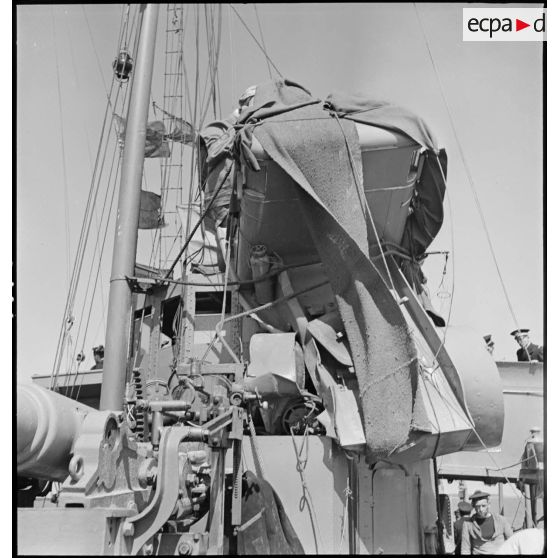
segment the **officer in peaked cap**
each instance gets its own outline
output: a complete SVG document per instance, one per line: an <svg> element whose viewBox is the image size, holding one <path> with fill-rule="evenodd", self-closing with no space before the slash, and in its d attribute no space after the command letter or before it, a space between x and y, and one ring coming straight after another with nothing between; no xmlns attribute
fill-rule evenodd
<svg viewBox="0 0 558 558"><path fill-rule="evenodd" d="M467 518L463 524L461 547L461 554L494 554L498 549L513 533L512 528L504 517L490 511L489 494L480 490L476 490L470 497L475 512L471 518Z"/></svg>
<svg viewBox="0 0 558 558"><path fill-rule="evenodd" d="M517 350L517 359L524 362L535 361L544 362L544 348L530 342L529 335L529 329L517 329L511 332L511 334L519 344L521 348Z"/></svg>

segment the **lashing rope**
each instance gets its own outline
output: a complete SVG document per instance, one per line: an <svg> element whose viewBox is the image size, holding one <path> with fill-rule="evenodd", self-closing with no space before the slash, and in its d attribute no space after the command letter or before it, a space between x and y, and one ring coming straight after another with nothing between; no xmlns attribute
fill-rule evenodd
<svg viewBox="0 0 558 558"><path fill-rule="evenodd" d="M299 510L302 512L308 506L314 541L316 554L320 554L318 540L322 540L317 519L317 516L305 474L305 470L308 463L309 451L309 445L308 440L309 428L307 424L305 430L300 448L297 447L293 427L290 427L290 433L295 453L296 461L296 469L300 476L303 493L299 502ZM304 457L301 456L304 452Z"/></svg>
<svg viewBox="0 0 558 558"><path fill-rule="evenodd" d="M392 292L397 293L385 256L383 247L379 237L375 223L365 196L364 197L359 187L359 182L357 174L356 164L350 149L348 139L336 112L332 111L331 112L339 126L343 136L349 158L353 178L355 187L365 219L367 218L372 226L376 241L381 254L382 258L391 286ZM369 260L382 280L388 290L390 290L390 288L383 276L376 267L372 260L369 257Z"/></svg>

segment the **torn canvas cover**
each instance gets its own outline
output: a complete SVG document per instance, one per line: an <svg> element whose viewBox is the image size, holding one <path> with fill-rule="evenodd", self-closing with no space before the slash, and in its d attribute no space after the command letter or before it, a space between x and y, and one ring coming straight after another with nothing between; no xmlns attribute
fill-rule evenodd
<svg viewBox="0 0 558 558"><path fill-rule="evenodd" d="M147 123L146 132L145 152L144 155L147 158L163 158L170 157L170 150L166 136L166 131L163 121L153 121ZM118 136L119 145L123 146L125 141L126 127L126 119L114 114L114 118Z"/></svg>
<svg viewBox="0 0 558 558"><path fill-rule="evenodd" d="M161 196L155 193L143 190L141 189L140 206L139 229L154 229L160 227L163 223L161 215Z"/></svg>

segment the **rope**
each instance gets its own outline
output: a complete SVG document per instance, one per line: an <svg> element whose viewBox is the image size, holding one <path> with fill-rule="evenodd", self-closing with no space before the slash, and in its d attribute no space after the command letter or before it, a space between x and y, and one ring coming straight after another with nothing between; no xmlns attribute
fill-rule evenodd
<svg viewBox="0 0 558 558"><path fill-rule="evenodd" d="M286 270L294 268L306 267L307 266L317 264L321 262L311 262L307 263L282 265L273 269L266 274L254 279L238 280L223 282L206 282L186 281L170 279L163 279L159 284L175 284L189 286L209 286L216 287L233 286L252 285L256 283L262 282L276 276ZM139 277L127 277L127 279L131 279L140 282L145 282L145 278ZM209 278L212 276L201 274Z"/></svg>
<svg viewBox="0 0 558 558"><path fill-rule="evenodd" d="M518 504L516 508L513 519L511 523L512 527L515 522L516 517L520 507L523 501L524 500L520 499L518 500Z"/></svg>
<svg viewBox="0 0 558 558"><path fill-rule="evenodd" d="M357 175L356 165L349 145L348 139L337 114L333 111L331 111L342 132L349 157L353 177L356 191L363 211L364 216L368 218L372 226L376 241L380 251L388 277L390 281L393 292L397 293L385 256L383 247L381 243L371 211L367 202L366 198L362 199L362 193L359 188L359 181ZM390 288L383 276L376 267L370 258L369 259L388 290Z"/></svg>
<svg viewBox="0 0 558 558"><path fill-rule="evenodd" d="M215 329L215 333L211 342L205 352L201 360L204 361L207 355L213 346L216 340L220 337L220 333L225 323L242 317L249 316L255 318L252 314L264 310L268 309L310 291L329 284L328 279L318 284L306 288L291 294L279 298L252 309L241 312L224 319L218 323Z"/></svg>
<svg viewBox="0 0 558 558"><path fill-rule="evenodd" d="M435 426L438 430L438 434L436 438L435 446L433 451L433 455L435 456L440 442L441 434L441 429L438 417L435 412L434 415L436 422ZM422 377L423 381L431 381L431 375L425 377L424 371L421 365L418 371ZM428 397L431 408L436 409L433 403L428 389L425 389Z"/></svg>
<svg viewBox="0 0 558 558"><path fill-rule="evenodd" d="M225 183L233 167L231 164L225 176L219 185L215 190L210 201L204 210L197 223L191 232L188 238L181 249L178 255L175 259L170 268L165 275L165 279L170 277L174 268L179 261L182 255L188 246L195 233L203 221L203 220L211 208L216 199L218 194Z"/></svg>
<svg viewBox="0 0 558 558"><path fill-rule="evenodd" d="M502 472L502 468L499 467L494 458L488 450L488 448L477 431L473 422L465 415L460 407L455 407L446 397L442 392L434 380L433 374L431 377L431 383L438 394L448 407L454 411L459 416L468 423L471 429L483 447L484 450L494 464L495 470L500 472L508 485L513 486L513 484L506 475Z"/></svg>
<svg viewBox="0 0 558 558"><path fill-rule="evenodd" d="M345 537L346 525L348 521L348 504L352 497L353 493L350 487L350 478L348 475L347 479L347 483L346 487L343 492L345 496L344 509L343 511L341 535L337 555L341 554L343 543Z"/></svg>
<svg viewBox="0 0 558 558"><path fill-rule="evenodd" d="M514 312L508 292L500 269L484 215L468 163L467 163L461 143L458 137L456 128L449 106L441 81L422 22L416 3L413 4L429 56L438 84L440 92L449 120L450 124L463 164L466 174L468 183L473 194L474 200L479 214L490 251L507 304L514 323L517 329L519 329L518 321Z"/></svg>
<svg viewBox="0 0 558 558"><path fill-rule="evenodd" d="M256 473L260 478L265 479L266 475L264 469L263 463L257 442L257 436L253 422L250 411L247 413L248 419L248 424L250 435L250 442L253 455L254 462Z"/></svg>
<svg viewBox="0 0 558 558"><path fill-rule="evenodd" d="M322 539L312 498L305 475L305 471L308 461L309 450L308 437L308 425L306 425L300 449L297 446L292 426L290 429L290 433L295 452L296 462L296 468L300 475L303 492L299 504L299 509L302 513L307 504L312 528L316 554L320 553L319 548L318 539ZM304 458L301 457L303 452L305 452Z"/></svg>
<svg viewBox="0 0 558 558"><path fill-rule="evenodd" d="M418 360L417 355L415 357L400 365L383 376L372 381L366 384L360 391L360 397L362 398L367 392L370 388L375 386L383 382L396 374L403 369L409 367L414 362Z"/></svg>
<svg viewBox="0 0 558 558"><path fill-rule="evenodd" d="M452 278L450 294L450 299L446 324L441 345L436 351L435 358L437 359L440 350L445 344L448 329L450 324L453 306L455 286L455 256L452 259ZM451 253L455 255L455 241L453 211L450 192L447 187L446 182L444 178L444 184L446 187L449 215L450 227L450 233ZM440 172L440 176L444 177L440 162L438 157L437 159L438 167Z"/></svg>
<svg viewBox="0 0 558 558"><path fill-rule="evenodd" d="M499 468L500 469L486 469L489 470L501 470L511 468L523 463L530 461L531 459L535 459L536 462L539 463L535 454L524 459L522 459L517 462L507 466Z"/></svg>

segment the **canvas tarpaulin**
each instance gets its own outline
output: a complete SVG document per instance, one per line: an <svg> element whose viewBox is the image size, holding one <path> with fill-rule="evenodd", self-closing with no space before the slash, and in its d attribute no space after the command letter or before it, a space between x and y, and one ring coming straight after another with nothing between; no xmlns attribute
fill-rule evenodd
<svg viewBox="0 0 558 558"><path fill-rule="evenodd" d="M236 529L237 555L304 555L304 549L288 517L279 497L269 482L247 470L243 475L242 482L242 524ZM226 490L226 504L230 505L232 491ZM227 523L225 527L226 532L233 531Z"/></svg>
<svg viewBox="0 0 558 558"><path fill-rule="evenodd" d="M369 246L374 238L374 232L362 202L364 198L360 149L354 122L334 118L303 88L288 82L272 82L258 87L252 108L241 119L244 126L237 136L239 157L254 168L254 158L249 149L252 132L266 152L300 187L300 201L310 231L336 298L349 342L360 392L367 449L372 460L385 457L405 442L412 427L418 366L416 350L402 312L370 257Z"/></svg>
<svg viewBox="0 0 558 558"><path fill-rule="evenodd" d="M331 94L326 99L325 106L339 115L356 122L383 128L406 135L423 147L425 150L423 170L416 187L415 195L411 203L411 212L407 219L401 243L401 247L413 257L421 256L439 231L443 221L443 204L447 171L447 157L444 149L439 149L433 134L424 121L406 109L384 101L376 101L363 96L339 94Z"/></svg>
<svg viewBox="0 0 558 558"><path fill-rule="evenodd" d="M146 136L144 157L148 158L170 158L171 152L169 145L169 140L186 144L192 144L195 139L195 132L191 124L177 117L173 117L174 126L171 132L167 133L163 121L151 121L146 124ZM119 142L122 146L125 140L126 128L126 119L115 114L113 114Z"/></svg>
<svg viewBox="0 0 558 558"><path fill-rule="evenodd" d="M140 211L138 229L154 229L159 227L164 223L161 214L161 196L155 193L143 190L140 191Z"/></svg>

